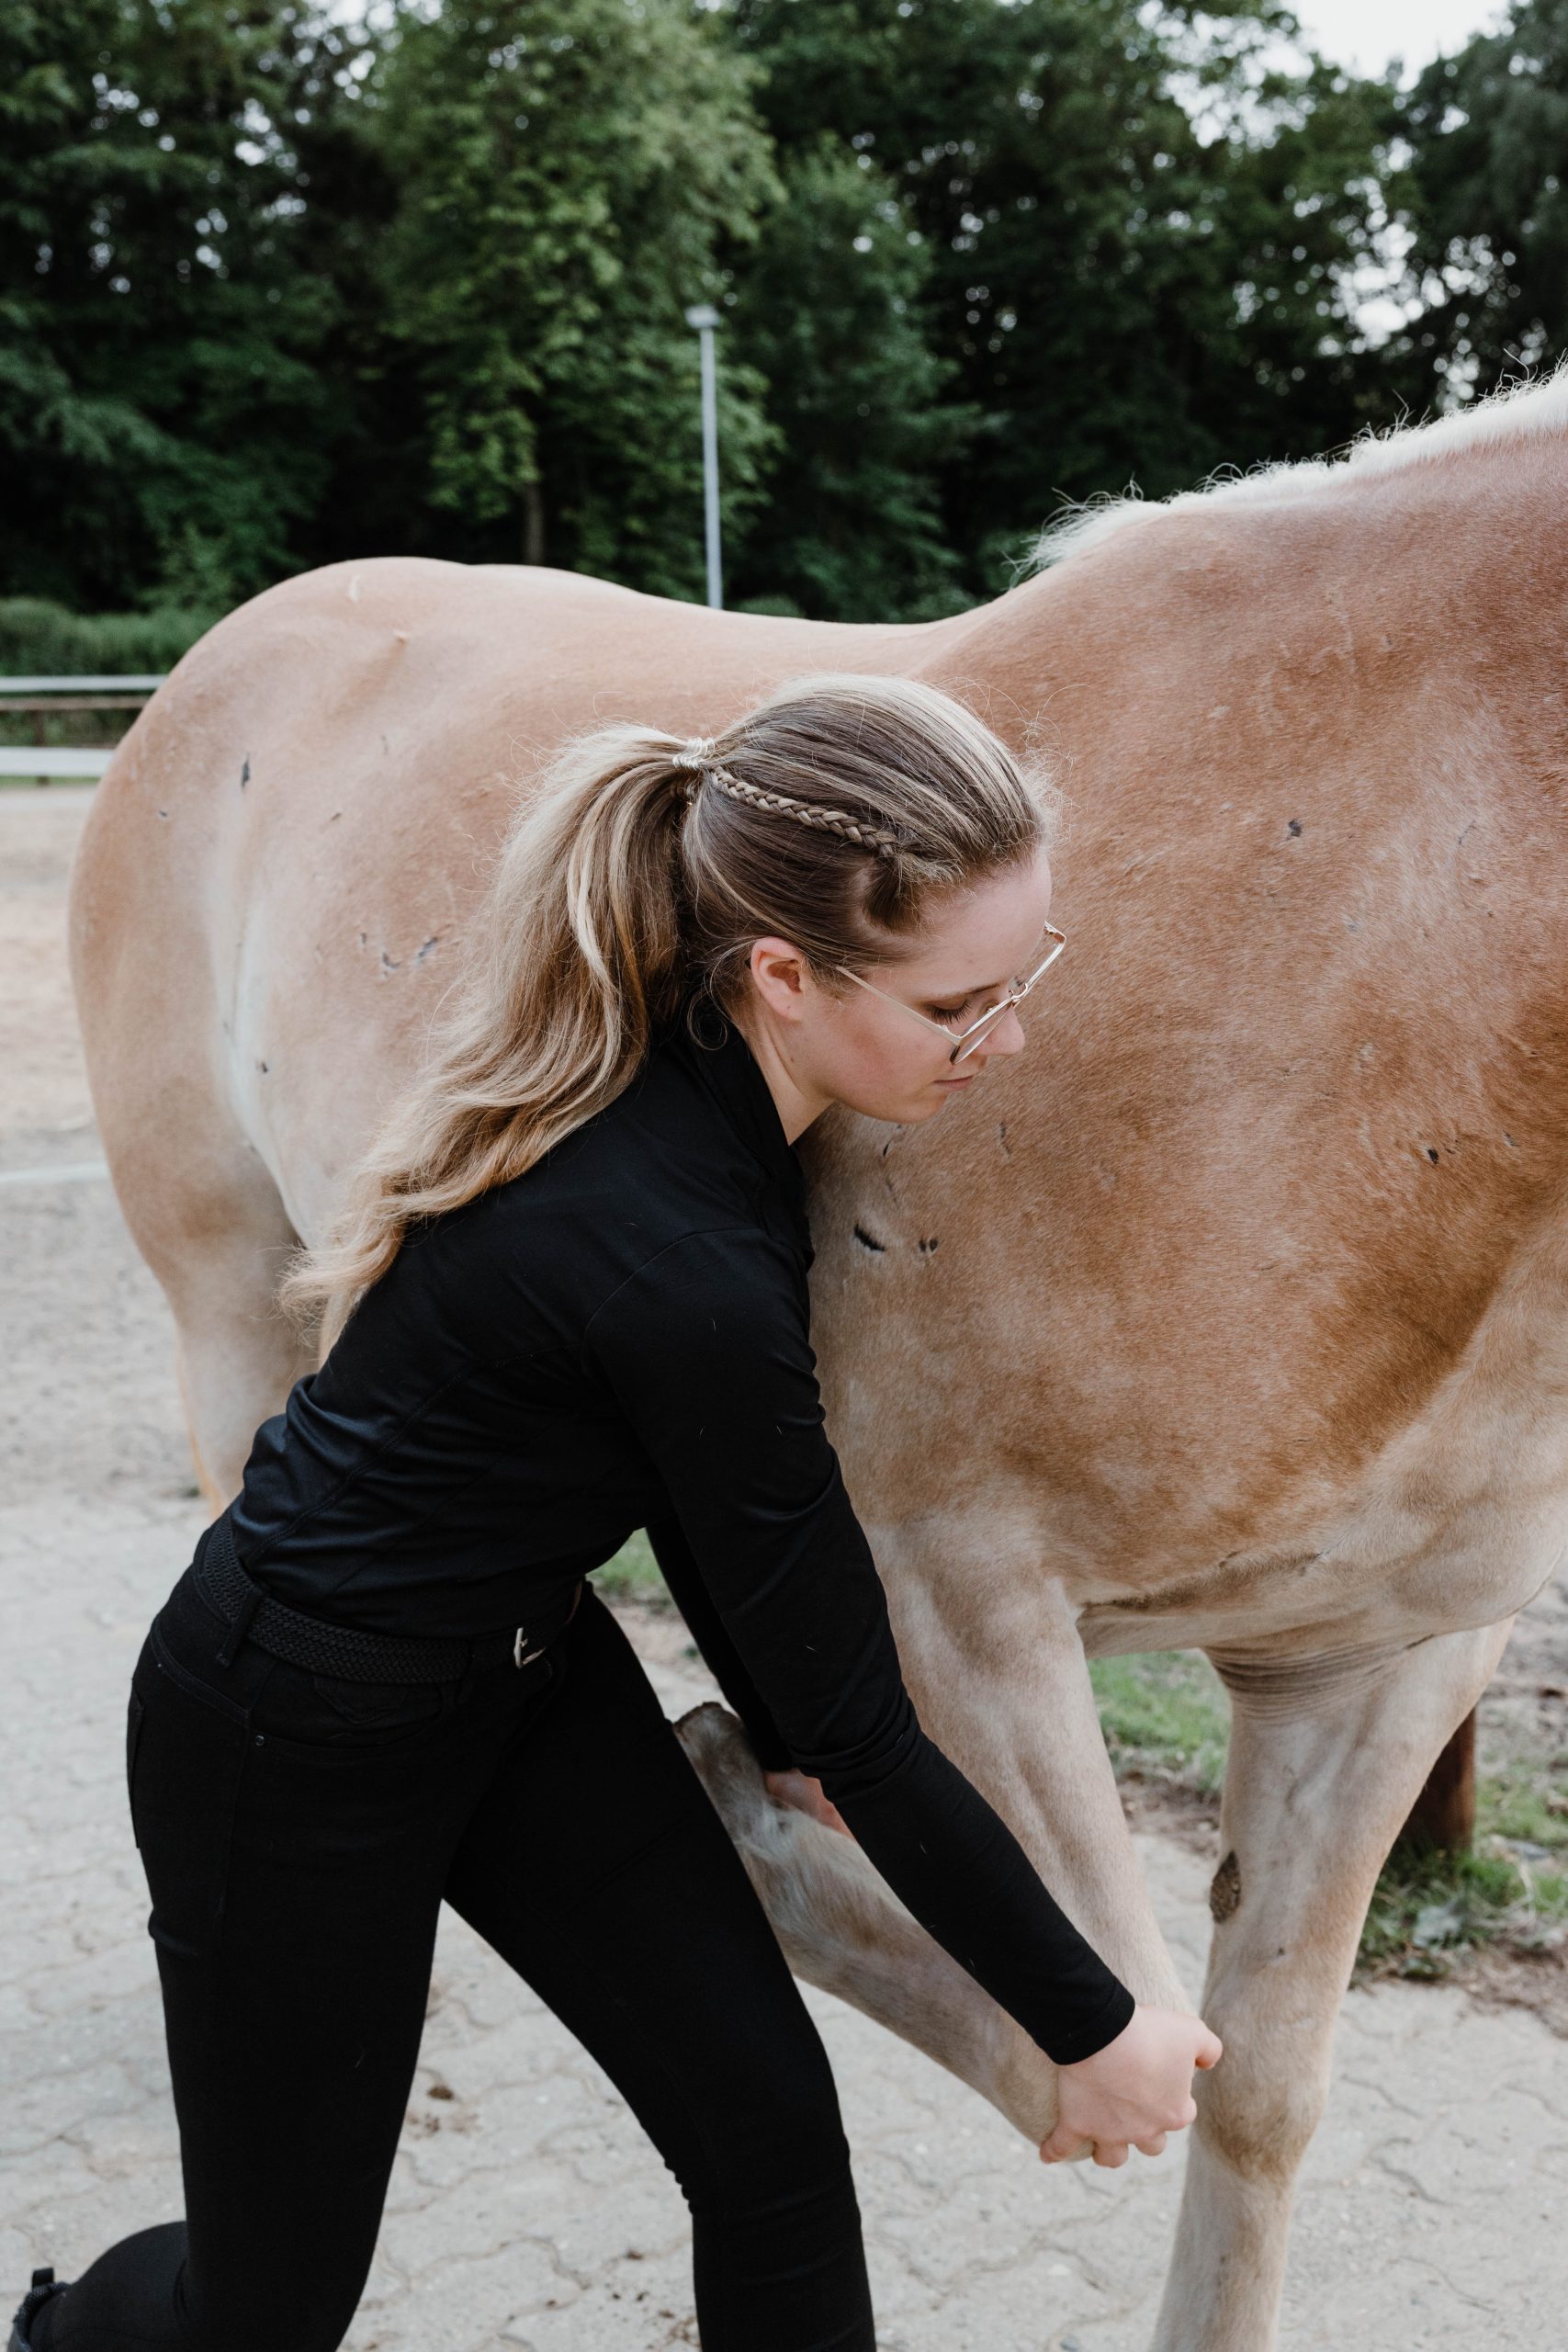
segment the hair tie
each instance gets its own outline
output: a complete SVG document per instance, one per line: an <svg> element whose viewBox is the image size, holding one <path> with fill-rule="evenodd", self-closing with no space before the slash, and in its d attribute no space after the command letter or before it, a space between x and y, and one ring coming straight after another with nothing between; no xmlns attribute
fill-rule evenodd
<svg viewBox="0 0 1568 2352"><path fill-rule="evenodd" d="M683 776L681 787L682 799L689 805L694 800L702 781L703 774L716 755L716 739L699 737L691 739L680 745L671 756L671 765L678 770L690 771Z"/></svg>

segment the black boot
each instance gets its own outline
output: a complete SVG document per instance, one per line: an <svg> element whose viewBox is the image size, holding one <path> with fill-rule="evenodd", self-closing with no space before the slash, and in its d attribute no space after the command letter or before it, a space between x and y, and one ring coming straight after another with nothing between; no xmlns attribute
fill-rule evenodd
<svg viewBox="0 0 1568 2352"><path fill-rule="evenodd" d="M38 2310L51 2298L66 2291L67 2282L56 2282L52 2267L34 2269L31 2288L24 2299L14 2319L8 2341L7 2352L32 2352L31 2323Z"/></svg>

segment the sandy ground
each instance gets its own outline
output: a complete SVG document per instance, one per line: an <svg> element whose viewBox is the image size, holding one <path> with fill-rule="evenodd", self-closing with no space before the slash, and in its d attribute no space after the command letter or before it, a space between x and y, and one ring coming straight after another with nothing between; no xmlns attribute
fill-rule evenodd
<svg viewBox="0 0 1568 2352"><path fill-rule="evenodd" d="M172 1375L166 1308L92 1164L98 1155L65 980L62 926L63 875L88 791L0 792L0 1221L6 1345L0 1358L0 1639L9 1668L0 1734L6 1800L0 1942L0 2301L9 2302L38 2259L70 2276L107 2239L179 2211L178 2174L145 1901L121 1789L124 1688L148 1619L184 1564L201 1523ZM455 1919L441 1937L425 2044L375 2270L350 2352L641 2352L694 2342L685 2211L672 2182L606 2079L547 2011ZM1561 2352L1568 2297L1568 2045L1525 2007L1483 2007L1461 1989L1385 1984L1350 1994L1340 2022L1331 2107L1302 2175L1282 2332L1282 2351ZM1081 2165L1051 2173L973 2093L829 1996L807 1990L834 2060L854 2154L885 2352L1139 2352L1148 2343L1175 2215L1185 2148L1111 2174ZM1162 1921L1194 1995L1201 1983L1211 1853L1151 1827L1138 1838ZM1519 1626L1492 1705L1528 1710L1568 1684L1568 1608L1554 1591ZM630 1611L627 1620L671 1713L712 1692L677 1623Z"/></svg>

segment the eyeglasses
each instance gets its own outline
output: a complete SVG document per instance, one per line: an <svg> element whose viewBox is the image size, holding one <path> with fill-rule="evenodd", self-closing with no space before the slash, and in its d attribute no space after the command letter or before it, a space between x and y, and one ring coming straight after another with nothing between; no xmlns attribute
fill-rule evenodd
<svg viewBox="0 0 1568 2352"><path fill-rule="evenodd" d="M967 1057L980 1045L1010 1010L1014 1009L1032 989L1061 953L1066 943L1065 933L1046 923L1044 933L1055 943L1042 962L1023 979L1017 981L964 1029L955 1033L948 1024L919 1012L918 1008L865 980L863 976L842 966L834 968L870 991L897 1005L927 1026L936 1029L946 1038L955 1039L948 1060L955 1064Z"/></svg>

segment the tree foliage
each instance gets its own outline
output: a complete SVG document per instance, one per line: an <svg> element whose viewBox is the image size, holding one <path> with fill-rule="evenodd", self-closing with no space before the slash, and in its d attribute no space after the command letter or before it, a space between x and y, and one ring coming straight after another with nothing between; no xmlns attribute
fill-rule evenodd
<svg viewBox="0 0 1568 2352"><path fill-rule="evenodd" d="M391 549L580 569L668 595L704 594L697 350L686 306L716 305L728 600L828 616L919 618L996 592L1058 500L1136 486L1156 496L1226 465L1308 453L1562 347L1568 225L1560 177L1568 119L1568 0L1520 0L1512 25L1434 68L1409 92L1278 52L1294 20L1279 0L1219 12L1146 0L402 0L356 24L321 0L11 0L0 16L0 594L96 610L218 609L286 572L336 557ZM1402 328L1373 349L1357 307L1393 236L1408 245Z"/></svg>
<svg viewBox="0 0 1568 2352"><path fill-rule="evenodd" d="M1421 404L1436 384L1467 396L1490 389L1520 368L1554 361L1568 346L1568 0L1523 0L1502 31L1479 37L1424 72L1399 110L1408 146L1403 209L1411 235L1405 291L1415 312L1389 356L1403 361L1409 398Z"/></svg>
<svg viewBox="0 0 1568 2352"><path fill-rule="evenodd" d="M778 191L767 142L748 105L749 70L715 18L668 6L628 6L626 0L457 0L432 18L405 11L370 87L375 146L403 198L381 248L379 276L387 329L418 377L425 494L473 550L625 576L662 594L700 594L703 552L690 524L702 501L695 342L682 311L713 283L717 241L748 232ZM728 367L721 418L728 521L737 525L756 502L759 464L772 445L760 379Z"/></svg>
<svg viewBox="0 0 1568 2352"><path fill-rule="evenodd" d="M956 369L955 390L976 422L945 482L949 537L970 556L972 585L997 584L990 563L1056 503L1135 481L1150 495L1186 486L1218 465L1316 448L1359 420L1348 281L1368 247L1376 193L1371 157L1387 92L1319 69L1262 72L1261 47L1295 21L1277 5L1235 12L1202 37L1131 0L736 0L738 37L769 67L761 104L782 152L827 135L886 176L928 259L927 338ZM1220 135L1202 138L1179 92L1204 98Z"/></svg>
<svg viewBox="0 0 1568 2352"><path fill-rule="evenodd" d="M316 356L341 298L330 276L309 265L310 155L330 74L352 40L330 28L306 32L276 0L11 0L0 16L0 576L7 588L117 606L136 598L220 604L275 578L296 560L295 529L313 513L329 487L333 421Z"/></svg>
<svg viewBox="0 0 1568 2352"><path fill-rule="evenodd" d="M738 595L758 606L858 619L927 616L965 605L959 553L948 537L940 503L942 470L957 463L981 421L980 411L953 395L958 362L936 350L925 322L928 256L909 237L904 209L887 178L826 131L787 153L782 198L768 214L735 308L734 344L770 388L769 413L778 437L767 503L745 536L737 570Z"/></svg>

